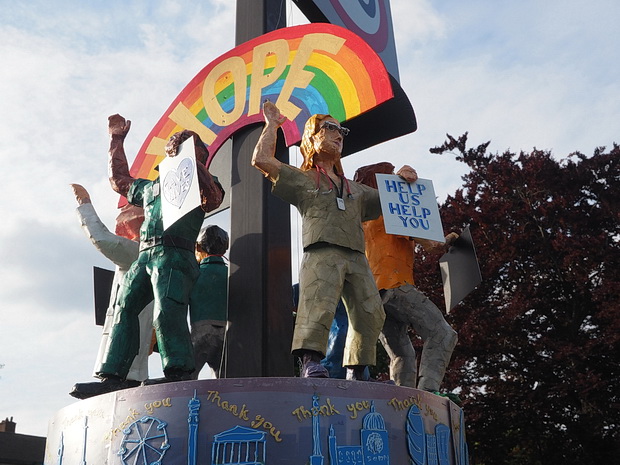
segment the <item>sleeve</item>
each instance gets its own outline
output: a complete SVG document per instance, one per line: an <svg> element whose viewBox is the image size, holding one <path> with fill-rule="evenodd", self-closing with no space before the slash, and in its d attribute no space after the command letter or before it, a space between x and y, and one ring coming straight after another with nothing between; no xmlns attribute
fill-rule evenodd
<svg viewBox="0 0 620 465"><path fill-rule="evenodd" d="M378 190L364 185L360 185L364 190L364 207L362 221L373 220L377 218L382 214L380 201L379 194Z"/></svg>
<svg viewBox="0 0 620 465"><path fill-rule="evenodd" d="M144 207L145 199L145 195L146 187L155 183L149 180L143 179L136 179L131 185L127 194L127 199L130 204L140 207Z"/></svg>
<svg viewBox="0 0 620 465"><path fill-rule="evenodd" d="M77 209L77 213L83 230L96 248L101 253L121 269L127 269L138 256L139 247L138 243L112 233L103 223L98 216L92 204L87 203L80 205Z"/></svg>
<svg viewBox="0 0 620 465"><path fill-rule="evenodd" d="M204 172L199 170L199 179L201 198L201 207L205 213L211 212L219 207L223 201L225 192L218 179L216 176L210 174L205 167Z"/></svg>
<svg viewBox="0 0 620 465"><path fill-rule="evenodd" d="M277 178L273 182L272 193L290 204L298 207L305 192L314 187L309 184L309 178L299 169L283 163Z"/></svg>

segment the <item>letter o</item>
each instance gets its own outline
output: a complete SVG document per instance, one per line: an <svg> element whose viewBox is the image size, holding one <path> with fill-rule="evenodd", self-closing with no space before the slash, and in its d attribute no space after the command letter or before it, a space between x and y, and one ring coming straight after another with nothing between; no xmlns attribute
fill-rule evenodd
<svg viewBox="0 0 620 465"><path fill-rule="evenodd" d="M207 113L214 123L220 126L227 126L238 120L242 115L245 107L246 99L246 65L244 61L241 57L233 56L219 63L210 71L205 80L203 86L202 97L205 109ZM215 84L222 76L226 82L225 88L232 83L234 86L234 92L232 98L234 98L234 107L230 112L226 112L218 101L215 91Z"/></svg>

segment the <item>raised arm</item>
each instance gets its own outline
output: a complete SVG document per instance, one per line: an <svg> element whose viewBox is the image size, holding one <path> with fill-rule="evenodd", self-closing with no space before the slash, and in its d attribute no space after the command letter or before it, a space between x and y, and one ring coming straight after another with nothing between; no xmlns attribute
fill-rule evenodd
<svg viewBox="0 0 620 465"><path fill-rule="evenodd" d="M265 119L265 125L255 148L252 159L252 165L260 171L273 182L277 179L282 163L275 158L277 135L278 128L286 121L286 117L282 115L276 105L269 101L266 101L263 106L263 111Z"/></svg>
<svg viewBox="0 0 620 465"><path fill-rule="evenodd" d="M205 165L198 161L197 162L197 171L201 197L201 207L204 212L209 212L214 210L220 206L224 197L224 190L219 182L208 170Z"/></svg>
<svg viewBox="0 0 620 465"><path fill-rule="evenodd" d="M131 185L135 180L130 174L125 152L123 144L132 122L117 114L108 117L108 131L110 135L109 164L108 169L109 180L113 190L121 195L126 196Z"/></svg>
<svg viewBox="0 0 620 465"><path fill-rule="evenodd" d="M127 270L132 263L137 258L139 250L139 246L137 242L131 240L113 233L106 227L97 214L90 200L89 194L83 186L76 184L71 184L74 193L78 204L77 212L83 231L100 253L110 260L121 269Z"/></svg>

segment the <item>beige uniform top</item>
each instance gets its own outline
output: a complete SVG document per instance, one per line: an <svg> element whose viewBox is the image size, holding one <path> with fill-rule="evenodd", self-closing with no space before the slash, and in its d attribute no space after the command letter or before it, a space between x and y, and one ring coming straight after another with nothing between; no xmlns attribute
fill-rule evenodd
<svg viewBox="0 0 620 465"><path fill-rule="evenodd" d="M344 247L364 253L365 249L364 235L361 222L376 218L381 214L381 210L378 191L370 187L352 181L344 182L342 186L334 186L328 177L315 170L303 171L289 165L282 165L278 178L274 181L272 193L276 195L297 208L302 217L302 241L304 249L313 244L321 242ZM337 197L339 193L343 197L345 209L340 210L337 205Z"/></svg>

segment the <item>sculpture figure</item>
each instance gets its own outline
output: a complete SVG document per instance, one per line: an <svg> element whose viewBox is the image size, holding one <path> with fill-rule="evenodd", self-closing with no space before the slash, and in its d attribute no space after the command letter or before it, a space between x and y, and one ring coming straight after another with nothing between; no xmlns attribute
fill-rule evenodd
<svg viewBox="0 0 620 465"><path fill-rule="evenodd" d="M274 158L278 129L286 120L274 104L268 101L264 105L265 125L254 151L252 162L274 185L271 192L297 208L302 218L302 234L304 253L300 269L300 296L291 352L301 358L301 377L328 377L327 370L319 363L325 354L330 328L338 302L341 297L345 303L349 320L349 329L343 362L347 369L347 378L361 380L366 366L375 364L377 339L385 317L377 289L364 254L364 241L361 223L381 215L378 191L345 178L340 160L344 136L349 132L329 115L312 115L306 123L301 145L304 161L300 170Z"/></svg>
<svg viewBox="0 0 620 465"><path fill-rule="evenodd" d="M111 185L116 192L127 197L129 203L144 208L145 218L140 234L140 253L125 276L115 303L115 320L110 336L110 343L104 359L96 371L102 382L77 384L74 388L84 396L90 396L122 389L132 361L138 351L138 316L146 303L153 299L155 303L153 322L165 377L159 381L165 382L189 379L194 369L193 350L187 320L187 307L192 286L199 273L194 253L195 242L203 222L204 214L218 207L222 202L224 193L222 188L204 165L209 152L196 133L184 131L174 134L166 145L166 156L176 156L180 144L193 136L201 204L177 221L164 231L161 210L162 206L160 180L135 179L130 175L123 144L131 123L118 114L109 118L109 133L111 137L109 156L109 177Z"/></svg>
<svg viewBox="0 0 620 465"><path fill-rule="evenodd" d="M383 221L383 216L363 224L366 246L366 254L380 293L386 315L386 319L379 338L390 359L390 377L396 384L433 392L438 392L454 348L457 342L457 334L446 321L439 308L414 286L414 263L415 243L413 238L386 233ZM353 177L356 181L371 187L377 188L375 173L393 174L394 166L387 161L359 168ZM455 232L445 237L446 243L421 239L415 239L427 252L440 253L459 237ZM407 332L410 326L424 341L419 370L417 369L416 354Z"/></svg>
<svg viewBox="0 0 620 465"><path fill-rule="evenodd" d="M138 240L140 227L144 218L142 209L129 204L124 206L116 221L116 234L112 233L103 223L98 216L87 191L84 187L78 184L71 184L78 206L76 210L83 230L98 251L115 264L115 269L109 303L106 313L99 349L95 364L95 371L102 360L109 342L109 336L114 320L114 303L123 277L137 257L139 250ZM134 358L124 383L128 387L135 387L148 378L148 357L151 351L152 339L152 327L153 305L151 301L139 315L139 336L140 341L138 355ZM79 397L79 393L71 392L70 394Z"/></svg>
<svg viewBox="0 0 620 465"><path fill-rule="evenodd" d="M218 378L219 376L227 319L228 267L223 257L229 246L229 237L226 231L215 225L209 225L200 232L196 245L196 257L200 264L200 273L190 296L190 312L191 338L194 352L195 370L191 379L198 379L199 372L207 362Z"/></svg>

